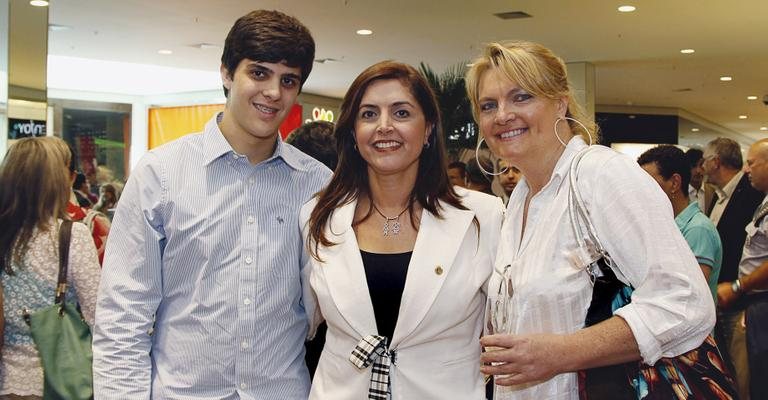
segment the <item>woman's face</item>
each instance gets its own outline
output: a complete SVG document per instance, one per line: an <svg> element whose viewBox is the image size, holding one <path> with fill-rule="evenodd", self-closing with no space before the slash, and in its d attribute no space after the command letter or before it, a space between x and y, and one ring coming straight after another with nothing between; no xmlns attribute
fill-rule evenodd
<svg viewBox="0 0 768 400"><path fill-rule="evenodd" d="M373 81L367 88L363 96L355 119L354 130L355 140L360 154L367 163L370 172L382 175L417 171L419 157L426 142L431 128L427 123L422 109L409 89L397 79Z"/></svg>
<svg viewBox="0 0 768 400"><path fill-rule="evenodd" d="M566 114L567 104L565 99L555 100L535 96L507 78L502 70L494 67L483 73L479 83L478 93L479 101L478 123L482 134L491 150L499 157L508 160L517 165L524 164L528 160L538 159L544 154L562 146L555 136L554 127L557 118ZM567 128L567 124L561 123L558 131L563 141L567 142L571 137Z"/></svg>

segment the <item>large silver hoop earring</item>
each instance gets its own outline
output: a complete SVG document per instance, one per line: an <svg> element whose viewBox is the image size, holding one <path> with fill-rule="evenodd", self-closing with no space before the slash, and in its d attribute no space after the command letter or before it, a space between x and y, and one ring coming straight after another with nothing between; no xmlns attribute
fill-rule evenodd
<svg viewBox="0 0 768 400"><path fill-rule="evenodd" d="M587 136L589 136L589 146L592 146L592 135L584 124L581 123L578 119L569 117L558 117L555 121L555 136L558 142L564 146L562 147L568 147L568 144L563 141L560 136L557 132L557 124L561 121L572 121L580 125L584 132L587 132Z"/></svg>
<svg viewBox="0 0 768 400"><path fill-rule="evenodd" d="M562 140L557 131L557 127L558 123L562 120L566 120L566 122L569 120L574 122L581 126L587 134L589 138L589 145L591 146L593 143L593 138L591 134L584 124L574 118L565 116L567 117L558 117L555 122L554 127L554 133L559 142L564 146L562 147L567 147L567 143Z"/></svg>
<svg viewBox="0 0 768 400"><path fill-rule="evenodd" d="M484 168L480 162L479 159L479 150L481 145L484 140L484 136L480 135L480 139L478 142L476 147L475 158L476 163L481 171L486 175L495 176L503 174L510 168L504 168L504 169L497 173L493 173L486 170Z"/></svg>

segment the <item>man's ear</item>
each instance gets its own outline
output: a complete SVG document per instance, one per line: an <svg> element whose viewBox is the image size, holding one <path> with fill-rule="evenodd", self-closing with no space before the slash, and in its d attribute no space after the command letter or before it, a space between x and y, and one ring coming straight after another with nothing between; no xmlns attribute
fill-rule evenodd
<svg viewBox="0 0 768 400"><path fill-rule="evenodd" d="M232 75L223 63L220 67L220 72L222 81L222 85L228 90L231 90L232 79Z"/></svg>
<svg viewBox="0 0 768 400"><path fill-rule="evenodd" d="M672 189L677 191L681 191L683 190L682 185L682 179L681 175L677 173L673 173L670 179L672 183ZM687 188L684 189L687 190Z"/></svg>

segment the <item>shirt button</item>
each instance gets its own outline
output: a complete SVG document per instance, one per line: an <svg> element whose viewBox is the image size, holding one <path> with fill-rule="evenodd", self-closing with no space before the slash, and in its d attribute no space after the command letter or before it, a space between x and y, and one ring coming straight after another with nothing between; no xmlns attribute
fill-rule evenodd
<svg viewBox="0 0 768 400"><path fill-rule="evenodd" d="M247 385L246 387L246 383L242 382L244 383L240 383L240 388L244 390L245 388L246 390Z"/></svg>
<svg viewBox="0 0 768 400"><path fill-rule="evenodd" d="M252 259L249 255L245 260L246 264L251 264L253 260Z"/></svg>
<svg viewBox="0 0 768 400"><path fill-rule="evenodd" d="M247 341L243 341L241 344L241 348L243 349L247 349L249 346L249 345Z"/></svg>
<svg viewBox="0 0 768 400"><path fill-rule="evenodd" d="M249 178L248 181L248 183L253 184L255 182L254 178Z"/></svg>
<svg viewBox="0 0 768 400"><path fill-rule="evenodd" d="M247 223L252 224L255 222L255 218L252 216L248 216L247 219Z"/></svg>
<svg viewBox="0 0 768 400"><path fill-rule="evenodd" d="M251 304L251 300L249 298L245 298L243 302L244 302L245 305L249 305Z"/></svg>

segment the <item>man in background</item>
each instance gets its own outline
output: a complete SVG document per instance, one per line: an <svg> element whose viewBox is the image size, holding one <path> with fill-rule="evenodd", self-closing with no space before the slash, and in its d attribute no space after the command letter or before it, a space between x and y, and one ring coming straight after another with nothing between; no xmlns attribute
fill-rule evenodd
<svg viewBox="0 0 768 400"><path fill-rule="evenodd" d="M685 157L688 163L691 173L690 183L688 188L689 198L691 202L697 202L703 213L706 207L705 196L704 175L702 166L703 162L703 151L696 148L691 148L685 152Z"/></svg>
<svg viewBox="0 0 768 400"><path fill-rule="evenodd" d="M448 174L451 184L455 186L466 187L467 185L467 167L465 163L460 161L454 161L448 165Z"/></svg>
<svg viewBox="0 0 768 400"><path fill-rule="evenodd" d="M742 171L743 161L740 145L733 140L725 138L717 138L707 144L704 150L702 167L706 181L714 186L715 194L706 208L706 213L716 226L723 246L723 258L719 282L734 282L738 277L738 271L746 236L745 228L752 218L755 211L764 198L764 194L750 186L748 176ZM733 330L742 312L740 305L722 304L718 304L718 313L715 334L726 362L735 373L738 384L741 388L749 378L741 372L746 371L743 336Z"/></svg>
<svg viewBox="0 0 768 400"><path fill-rule="evenodd" d="M336 140L334 136L334 124L327 121L312 121L304 124L297 128L286 138L286 142L308 155L321 162L331 170L335 170L338 160L338 153L336 147Z"/></svg>
<svg viewBox="0 0 768 400"><path fill-rule="evenodd" d="M722 282L717 289L721 306L745 310L736 321L735 331L745 328L747 359L749 377L749 394L753 400L761 399L768 395L768 336L768 217L768 202L764 199L746 229L747 237L739 267L739 278L729 282ZM753 187L763 193L768 193L768 140L764 139L752 145L748 152L745 170ZM747 398L744 392L741 398Z"/></svg>
<svg viewBox="0 0 768 400"><path fill-rule="evenodd" d="M504 192L504 202L507 203L512 192L517 185L522 175L518 168L508 163L504 159L499 159L497 163L499 173L498 178L499 184Z"/></svg>

